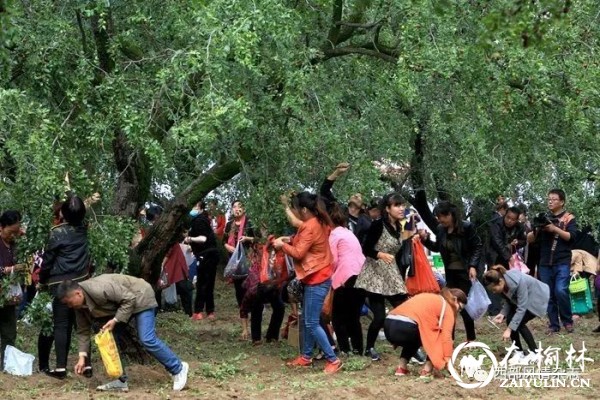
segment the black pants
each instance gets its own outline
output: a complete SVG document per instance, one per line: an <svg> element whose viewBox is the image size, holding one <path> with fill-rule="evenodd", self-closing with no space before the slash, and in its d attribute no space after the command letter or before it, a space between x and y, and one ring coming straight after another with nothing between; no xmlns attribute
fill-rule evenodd
<svg viewBox="0 0 600 400"><path fill-rule="evenodd" d="M409 322L387 318L386 317L384 324L384 331L386 338L391 344L402 348L401 357L402 358L408 361L414 356L422 345L418 328L418 325Z"/></svg>
<svg viewBox="0 0 600 400"><path fill-rule="evenodd" d="M192 316L193 285L188 279L183 279L175 284L176 286L176 291L177 295L181 297L181 304L184 311L188 316ZM155 291L156 300L159 305L159 308L161 308L162 298L162 290L159 289Z"/></svg>
<svg viewBox="0 0 600 400"><path fill-rule="evenodd" d="M69 308L55 297L52 304L53 313L54 335L56 358L56 368L66 368L67 364L68 355L71 343L72 332L75 325L75 315L74 310Z"/></svg>
<svg viewBox="0 0 600 400"><path fill-rule="evenodd" d="M194 306L194 312L198 313L206 311L207 314L213 313L215 310L214 291L216 278L217 268L219 260L219 253L215 251L207 254L198 259L197 269L196 296Z"/></svg>
<svg viewBox="0 0 600 400"><path fill-rule="evenodd" d="M245 281L245 277L244 279L237 279L233 280L233 282L235 290L235 294L238 307L240 307L246 291L243 285Z"/></svg>
<svg viewBox="0 0 600 400"><path fill-rule="evenodd" d="M279 332L284 319L285 307L280 295L281 291L276 287L268 290L262 290L259 288L258 293L253 306L251 309L250 321L251 325L251 333L252 341L259 341L262 337L262 320L265 303L269 303L272 308L272 314L266 334L265 339L269 341L273 340L277 341L279 338Z"/></svg>
<svg viewBox="0 0 600 400"><path fill-rule="evenodd" d="M14 346L16 341L17 331L17 327L16 306L12 305L8 305L0 308L0 347L1 345L0 354L0 366L2 371L4 368L4 354L6 346L9 345Z"/></svg>
<svg viewBox="0 0 600 400"><path fill-rule="evenodd" d="M471 287L471 282L467 270L452 270L446 269L445 273L447 285L448 288L456 288L462 290L467 296ZM472 341L476 339L475 326L474 321L464 308L460 313L463 319L467 340ZM453 333L453 339L454 337L454 331Z"/></svg>
<svg viewBox="0 0 600 400"><path fill-rule="evenodd" d="M386 298L390 303L394 309L408 298L405 294L401 294L390 296L385 296L380 294L368 293L367 295L369 302L369 307L373 313L374 317L368 329L367 334L366 349L370 349L375 347L375 343L379 332L384 326L386 316L385 303Z"/></svg>
<svg viewBox="0 0 600 400"><path fill-rule="evenodd" d="M512 341L514 341L516 346L522 351L523 349L520 339L520 336L522 336L530 351L535 352L537 348L535 341L531 332L525 324L536 317L535 315L528 311L527 310L524 316L516 331L512 331L510 336ZM509 313L506 320L509 325L515 314L516 310L516 306L511 306Z"/></svg>
<svg viewBox="0 0 600 400"><path fill-rule="evenodd" d="M54 342L54 335L49 336L45 336L40 332L37 345L38 349L38 363L40 371L49 370L50 368L49 362L52 346Z"/></svg>
<svg viewBox="0 0 600 400"><path fill-rule="evenodd" d="M361 354L363 353L363 338L362 327L360 322L361 310L364 303L365 293L362 289L354 288L353 286L357 276L353 276L347 281L345 285L334 290L332 317L332 323L337 339L339 350L346 353L350 352L350 341L352 345L352 349Z"/></svg>

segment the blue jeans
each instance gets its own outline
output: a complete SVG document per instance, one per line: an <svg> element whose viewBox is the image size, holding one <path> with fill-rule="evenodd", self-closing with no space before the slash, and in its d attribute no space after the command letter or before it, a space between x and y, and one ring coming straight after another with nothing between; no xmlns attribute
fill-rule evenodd
<svg viewBox="0 0 600 400"><path fill-rule="evenodd" d="M155 309L149 309L134 315L136 322L139 340L147 351L163 365L170 374L174 375L179 373L182 368L182 364L180 360L169 347L164 344L156 335L155 326Z"/></svg>
<svg viewBox="0 0 600 400"><path fill-rule="evenodd" d="M303 314L304 320L303 331L304 339L302 355L307 358L312 358L313 351L315 343L321 348L325 356L328 361L335 361L337 358L324 330L320 324L320 317L325 298L331 286L331 279L316 285L304 285Z"/></svg>
<svg viewBox="0 0 600 400"><path fill-rule="evenodd" d="M540 265L538 272L540 280L549 286L550 292L550 297L547 311L550 323L549 327L556 331L560 330L560 321L564 325L573 324L569 290L568 290L570 279L570 266L566 264L553 265L555 266L544 265Z"/></svg>

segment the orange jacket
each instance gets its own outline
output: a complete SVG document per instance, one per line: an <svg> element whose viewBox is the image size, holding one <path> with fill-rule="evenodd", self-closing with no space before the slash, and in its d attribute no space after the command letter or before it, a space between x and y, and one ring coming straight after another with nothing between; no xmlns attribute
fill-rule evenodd
<svg viewBox="0 0 600 400"><path fill-rule="evenodd" d="M409 318L413 320L417 323L422 344L429 358L436 369L443 369L447 362L451 357L453 350L453 343L452 334L455 322L454 308L439 294L425 293L421 293L411 298L391 311L389 315L401 315Z"/></svg>
<svg viewBox="0 0 600 400"><path fill-rule="evenodd" d="M333 260L329 244L330 227L321 224L315 216L303 222L293 240L293 244L284 244L282 250L287 254L294 258L294 263L296 275L299 280L305 279L303 278L331 265Z"/></svg>

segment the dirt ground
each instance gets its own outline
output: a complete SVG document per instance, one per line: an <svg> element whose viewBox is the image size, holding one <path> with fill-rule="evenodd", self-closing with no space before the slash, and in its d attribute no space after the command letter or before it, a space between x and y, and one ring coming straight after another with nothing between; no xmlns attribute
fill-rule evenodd
<svg viewBox="0 0 600 400"><path fill-rule="evenodd" d="M598 398L600 383L600 335L590 333L598 324L597 316L589 315L577 321L575 334L544 335L545 321L537 320L530 323L535 337L545 347L552 345L567 350L571 341L578 350L584 340L590 356L596 363L586 365L587 378L591 380L591 388L500 388L497 380L483 388L470 390L459 387L447 373L445 378L424 380L418 377L419 365L412 365L412 375L399 378L393 375L400 354L384 341L378 341L377 346L384 358L379 362L372 362L364 357L352 357L346 361L343 372L327 377L322 371L325 362L318 362L314 367L301 370L287 368L284 362L298 353L285 342L255 346L238 338L241 331L235 307L233 288L219 281L217 286L217 320L192 322L182 313L172 312L159 314L157 331L160 337L173 348L179 356L191 365L187 389L181 392L171 392L171 379L161 366L156 364L126 366L131 391L125 394L107 394L94 391L96 386L107 381L102 364L96 355L94 366L95 375L91 380L71 374L62 382L38 373L26 378L0 374L0 398L5 399L168 399L292 399L330 400L334 398L349 399L379 399L392 398L415 399L446 399L461 398L478 399L499 398L587 399ZM502 331L491 326L484 318L477 325L478 339L490 345L497 357L506 353L501 338ZM17 347L36 355L37 331L20 323ZM460 317L457 326L457 343L465 339ZM265 311L265 321L270 316L269 311ZM74 366L75 356L69 367ZM369 325L365 318L363 326Z"/></svg>

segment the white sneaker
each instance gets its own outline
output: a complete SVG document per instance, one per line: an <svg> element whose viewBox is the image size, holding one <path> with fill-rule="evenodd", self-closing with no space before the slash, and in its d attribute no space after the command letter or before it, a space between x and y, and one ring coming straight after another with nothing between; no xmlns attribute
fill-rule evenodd
<svg viewBox="0 0 600 400"><path fill-rule="evenodd" d="M173 390L176 391L180 391L186 386L188 375L189 368L189 364L186 362L182 362L182 367L181 371L177 374L173 376Z"/></svg>

